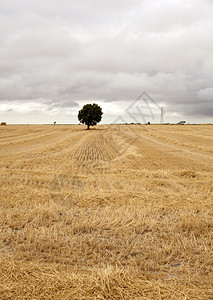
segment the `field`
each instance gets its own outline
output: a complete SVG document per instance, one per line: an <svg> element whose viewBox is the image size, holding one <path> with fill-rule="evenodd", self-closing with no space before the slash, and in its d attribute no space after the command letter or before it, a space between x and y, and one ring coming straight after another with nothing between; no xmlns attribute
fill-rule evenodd
<svg viewBox="0 0 213 300"><path fill-rule="evenodd" d="M84 126L74 125L8 125L0 127L0 210L1 235L0 244L0 299L213 299L213 253L212 249L213 233L213 211L212 207L213 193L213 125L100 125L87 131Z"/></svg>

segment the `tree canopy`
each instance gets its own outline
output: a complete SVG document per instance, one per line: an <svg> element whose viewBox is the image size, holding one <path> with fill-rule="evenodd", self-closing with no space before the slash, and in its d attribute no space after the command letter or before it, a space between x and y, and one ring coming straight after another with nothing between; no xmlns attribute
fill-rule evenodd
<svg viewBox="0 0 213 300"><path fill-rule="evenodd" d="M98 105L94 103L92 104L88 104L84 105L82 109L79 111L78 116L78 121L79 119L80 123L88 125L87 126L88 131L91 125L92 126L93 126L100 122L102 117L103 111L102 113L102 108Z"/></svg>

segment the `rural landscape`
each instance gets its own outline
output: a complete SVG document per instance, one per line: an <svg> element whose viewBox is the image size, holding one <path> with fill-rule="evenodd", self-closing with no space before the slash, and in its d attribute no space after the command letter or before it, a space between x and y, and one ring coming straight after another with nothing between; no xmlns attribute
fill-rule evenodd
<svg viewBox="0 0 213 300"><path fill-rule="evenodd" d="M8 125L0 127L0 218L1 228L0 251L0 299L7 299L209 299L213 298L213 254L212 250L213 234L213 146L212 125L134 125L98 125L86 131L86 125Z"/></svg>

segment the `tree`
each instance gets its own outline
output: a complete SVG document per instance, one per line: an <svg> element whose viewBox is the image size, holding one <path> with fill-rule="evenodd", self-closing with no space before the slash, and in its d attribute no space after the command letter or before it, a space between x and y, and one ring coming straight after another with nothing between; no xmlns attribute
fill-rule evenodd
<svg viewBox="0 0 213 300"><path fill-rule="evenodd" d="M185 121L181 121L176 124L183 125L187 122Z"/></svg>
<svg viewBox="0 0 213 300"><path fill-rule="evenodd" d="M79 111L78 116L78 121L79 119L80 123L88 125L87 126L88 131L89 129L90 128L88 127L93 126L100 122L102 117L103 111L102 113L102 108L98 105L94 103L95 104L88 104L84 105L82 109Z"/></svg>

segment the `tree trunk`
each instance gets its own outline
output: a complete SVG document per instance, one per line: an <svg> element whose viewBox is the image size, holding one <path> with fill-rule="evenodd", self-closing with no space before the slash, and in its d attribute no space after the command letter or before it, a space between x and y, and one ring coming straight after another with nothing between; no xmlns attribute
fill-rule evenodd
<svg viewBox="0 0 213 300"><path fill-rule="evenodd" d="M87 130L89 130L90 125L88 123L87 126Z"/></svg>

